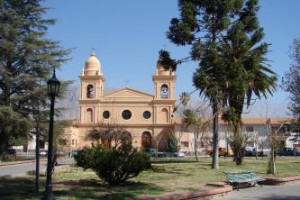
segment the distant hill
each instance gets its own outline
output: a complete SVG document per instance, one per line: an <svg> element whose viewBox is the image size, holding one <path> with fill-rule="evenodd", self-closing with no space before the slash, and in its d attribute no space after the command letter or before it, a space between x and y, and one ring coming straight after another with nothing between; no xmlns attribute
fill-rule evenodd
<svg viewBox="0 0 300 200"><path fill-rule="evenodd" d="M60 99L55 106L57 108L64 108L64 110L60 119L79 119L79 104L78 102L79 98L80 90L79 86L71 85L68 89L65 95L65 99L64 97L61 101ZM104 94L110 93L117 90L118 89L110 88L106 87L104 90Z"/></svg>
<svg viewBox="0 0 300 200"><path fill-rule="evenodd" d="M65 99L64 97L61 101L60 99L55 106L55 107L60 108L64 108L64 110L62 113L61 119L74 119L79 118L79 105L78 101L79 97L79 86L69 86L69 87L65 95Z"/></svg>

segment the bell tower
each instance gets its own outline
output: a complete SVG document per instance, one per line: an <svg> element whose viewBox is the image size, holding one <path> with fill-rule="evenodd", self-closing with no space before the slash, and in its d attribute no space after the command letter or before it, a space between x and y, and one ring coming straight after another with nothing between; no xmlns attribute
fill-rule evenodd
<svg viewBox="0 0 300 200"><path fill-rule="evenodd" d="M100 99L103 94L103 83L105 80L103 75L101 71L101 64L99 60L97 58L94 52L92 52L90 56L86 61L85 63L85 67L82 72L79 78L80 78L80 95L79 99L80 111L80 122L83 123L96 123L97 121L97 104L99 103Z"/></svg>
<svg viewBox="0 0 300 200"><path fill-rule="evenodd" d="M173 111L175 104L175 88L176 76L174 72L170 69L165 69L162 65L159 59L157 62L156 71L154 75L152 76L152 80L154 83L154 90L155 92L154 97L155 113L157 113L156 117L155 118L155 123L171 124L172 123L172 119Z"/></svg>

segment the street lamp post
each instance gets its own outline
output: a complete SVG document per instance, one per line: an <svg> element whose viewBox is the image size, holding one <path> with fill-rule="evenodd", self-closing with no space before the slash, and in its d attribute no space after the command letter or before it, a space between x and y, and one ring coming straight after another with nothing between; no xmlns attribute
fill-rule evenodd
<svg viewBox="0 0 300 200"><path fill-rule="evenodd" d="M55 71L55 67L53 70L53 74L52 78L47 81L48 91L48 95L49 95L51 99L50 110L50 116L49 129L48 148L48 154L47 171L46 190L45 197L42 199L49 200L55 199L55 196L53 195L52 188L52 173L54 165L53 156L53 128L54 120L53 122L54 113L54 109L55 97L58 95L60 86L60 81L56 78Z"/></svg>

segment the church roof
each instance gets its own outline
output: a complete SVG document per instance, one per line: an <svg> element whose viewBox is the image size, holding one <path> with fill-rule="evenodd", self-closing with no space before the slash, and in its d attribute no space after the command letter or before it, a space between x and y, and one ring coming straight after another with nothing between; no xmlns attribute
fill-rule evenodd
<svg viewBox="0 0 300 200"><path fill-rule="evenodd" d="M111 100L113 97L116 102L116 100L127 101L141 101L146 100L144 101L153 100L154 96L154 95L143 92L126 87L125 88L115 91L111 93L106 94L102 96L102 100L106 100L104 99Z"/></svg>
<svg viewBox="0 0 300 200"><path fill-rule="evenodd" d="M101 64L97 57L96 58L95 52L92 52L90 57L86 60L85 65L85 70L98 70L100 71Z"/></svg>

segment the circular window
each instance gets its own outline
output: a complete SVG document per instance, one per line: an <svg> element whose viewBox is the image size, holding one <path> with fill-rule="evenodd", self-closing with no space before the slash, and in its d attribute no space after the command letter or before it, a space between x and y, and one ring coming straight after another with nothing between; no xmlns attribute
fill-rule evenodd
<svg viewBox="0 0 300 200"><path fill-rule="evenodd" d="M151 116L151 115L150 111L144 111L143 116L145 119L149 119Z"/></svg>
<svg viewBox="0 0 300 200"><path fill-rule="evenodd" d="M124 110L122 113L122 115L123 119L127 120L131 118L132 114L131 111L127 110Z"/></svg>
<svg viewBox="0 0 300 200"><path fill-rule="evenodd" d="M108 111L104 111L103 114L103 118L108 119L110 116L110 112Z"/></svg>

